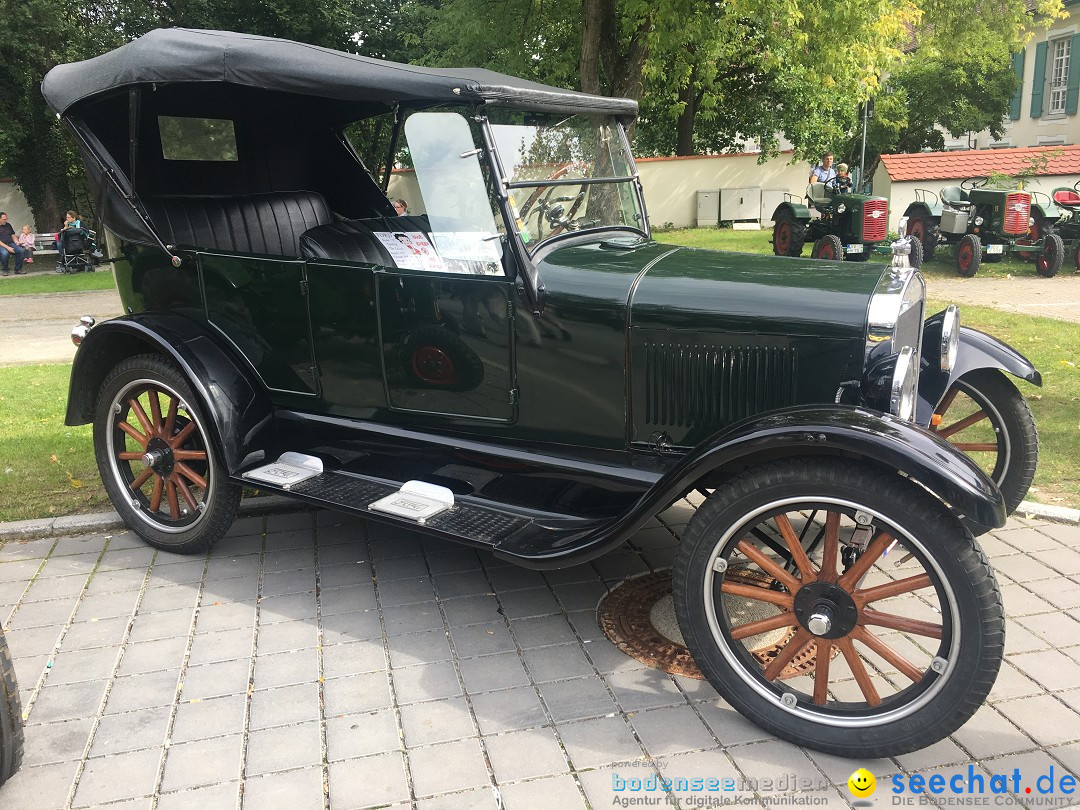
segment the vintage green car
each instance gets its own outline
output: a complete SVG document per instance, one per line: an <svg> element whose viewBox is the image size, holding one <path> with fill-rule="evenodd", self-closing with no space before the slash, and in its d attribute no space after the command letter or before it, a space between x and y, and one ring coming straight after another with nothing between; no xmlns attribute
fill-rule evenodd
<svg viewBox="0 0 1080 810"><path fill-rule="evenodd" d="M245 484L475 547L537 570L580 564L621 545L653 516L694 490L707 495L682 536L672 578L679 624L697 663L720 693L756 723L796 743L860 759L895 754L932 744L962 725L986 698L1002 660L1004 625L1000 592L975 536L1001 524L1031 483L1038 444L1029 410L1002 370L1039 385L1039 374L1022 356L988 336L960 327L955 307L925 320L925 286L899 244L891 264L827 262L693 250L654 242L626 133L637 102L572 92L478 69L437 69L395 64L285 41L216 31L159 30L85 63L58 66L46 76L42 93L78 139L110 245L126 316L78 328L66 423L92 423L98 464L114 505L133 530L158 549L203 552L230 528ZM355 137L386 132L387 163L414 180L409 216L399 216L354 147ZM782 678L785 664L799 653L815 655L814 677ZM778 631L786 641L769 661L754 655L762 637ZM946 439L987 458L986 471Z"/></svg>

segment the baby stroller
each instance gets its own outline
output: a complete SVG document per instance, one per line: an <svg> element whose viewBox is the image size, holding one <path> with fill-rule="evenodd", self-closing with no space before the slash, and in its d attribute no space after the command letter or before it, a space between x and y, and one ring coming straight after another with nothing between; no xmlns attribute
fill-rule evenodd
<svg viewBox="0 0 1080 810"><path fill-rule="evenodd" d="M60 232L59 261L56 268L56 273L63 273L92 272L95 268L95 249L92 233L86 229L80 228L67 228Z"/></svg>

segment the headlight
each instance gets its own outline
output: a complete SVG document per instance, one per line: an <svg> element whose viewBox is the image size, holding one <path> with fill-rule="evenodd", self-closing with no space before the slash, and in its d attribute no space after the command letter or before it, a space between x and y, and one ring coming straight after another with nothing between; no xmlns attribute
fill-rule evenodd
<svg viewBox="0 0 1080 810"><path fill-rule="evenodd" d="M948 307L943 317L940 345L940 369L945 372L951 372L958 356L960 325L959 309L953 304Z"/></svg>
<svg viewBox="0 0 1080 810"><path fill-rule="evenodd" d="M914 349L909 346L905 346L898 355L891 384L889 408L891 413L902 419L910 421L914 418L917 389L917 373Z"/></svg>
<svg viewBox="0 0 1080 810"><path fill-rule="evenodd" d="M836 211L838 213L844 213L846 210L846 206L843 204L841 204L837 206Z"/></svg>

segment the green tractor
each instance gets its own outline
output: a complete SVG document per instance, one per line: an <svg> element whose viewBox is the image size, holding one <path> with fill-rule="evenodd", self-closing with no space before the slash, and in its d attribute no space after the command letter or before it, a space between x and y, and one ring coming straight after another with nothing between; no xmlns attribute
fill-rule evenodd
<svg viewBox="0 0 1080 810"><path fill-rule="evenodd" d="M1047 203L1040 207L1040 216L1036 217L1034 210L1032 215L1031 238L1045 232L1057 233L1063 241L1065 256L1073 259L1077 271L1080 272L1080 180L1072 187L1060 187L1053 190ZM1036 193L1035 198L1044 196Z"/></svg>
<svg viewBox="0 0 1080 810"><path fill-rule="evenodd" d="M787 194L785 201L778 206L773 215L774 226L772 242L774 255L799 257L807 240L813 242L812 257L817 259L864 261L874 252L888 253L888 198L839 191L835 178L825 182L816 182L808 184L805 203L795 195ZM912 248L910 264L917 269L922 263L921 246ZM812 218L811 208L820 213L818 218Z"/></svg>
<svg viewBox="0 0 1080 810"><path fill-rule="evenodd" d="M1018 253L1023 258L1033 258L1040 275L1049 277L1057 273L1063 262L1064 247L1061 237L1047 229L1040 230L1033 222L1050 221L1050 212L1043 212L1041 205L1033 206L1031 194L1027 191L986 188L988 177L973 177L963 181L960 186L949 186L941 189L940 196L926 189L915 189L916 201L905 210L906 234L922 243L924 260L931 260L940 243L954 245L957 272L965 278L975 275L983 259L990 263L1000 262L1007 253Z"/></svg>

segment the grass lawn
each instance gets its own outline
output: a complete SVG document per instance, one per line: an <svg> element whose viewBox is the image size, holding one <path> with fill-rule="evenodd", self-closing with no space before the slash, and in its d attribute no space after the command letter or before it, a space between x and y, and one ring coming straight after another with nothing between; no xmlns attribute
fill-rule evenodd
<svg viewBox="0 0 1080 810"><path fill-rule="evenodd" d="M681 229L653 233L656 240L661 242L694 247L751 253L772 254L771 228L755 231L736 231L729 229L704 228L700 229ZM987 277L1038 276L1033 262L1022 262L1018 256L1010 255L998 263L989 263L984 260L977 273L977 278ZM933 260L924 264L922 271L927 278L960 278L955 269L953 247L942 246L937 249ZM1073 269L1071 257L1067 257L1060 272L1067 273ZM812 244L804 245L803 256L809 258ZM887 255L874 257L883 262L889 260Z"/></svg>
<svg viewBox="0 0 1080 810"><path fill-rule="evenodd" d="M35 273L17 277L13 276L0 280L0 295L9 295L76 292L76 291L112 289L115 285L110 265L105 265L94 273L58 274L54 272L42 273Z"/></svg>
<svg viewBox="0 0 1080 810"><path fill-rule="evenodd" d="M63 424L70 368L69 364L0 368L0 522L102 510L110 507L94 462L90 426L68 427ZM1080 474L1074 460L1080 457L1080 325L1060 321L1001 312L983 307L962 307L962 322L997 336L1029 357L1043 375L1044 386L1041 390L1017 380L1017 385L1027 397L1038 424L1041 443L1040 461L1031 497L1045 503L1080 508ZM930 302L935 309L945 306L939 302Z"/></svg>

